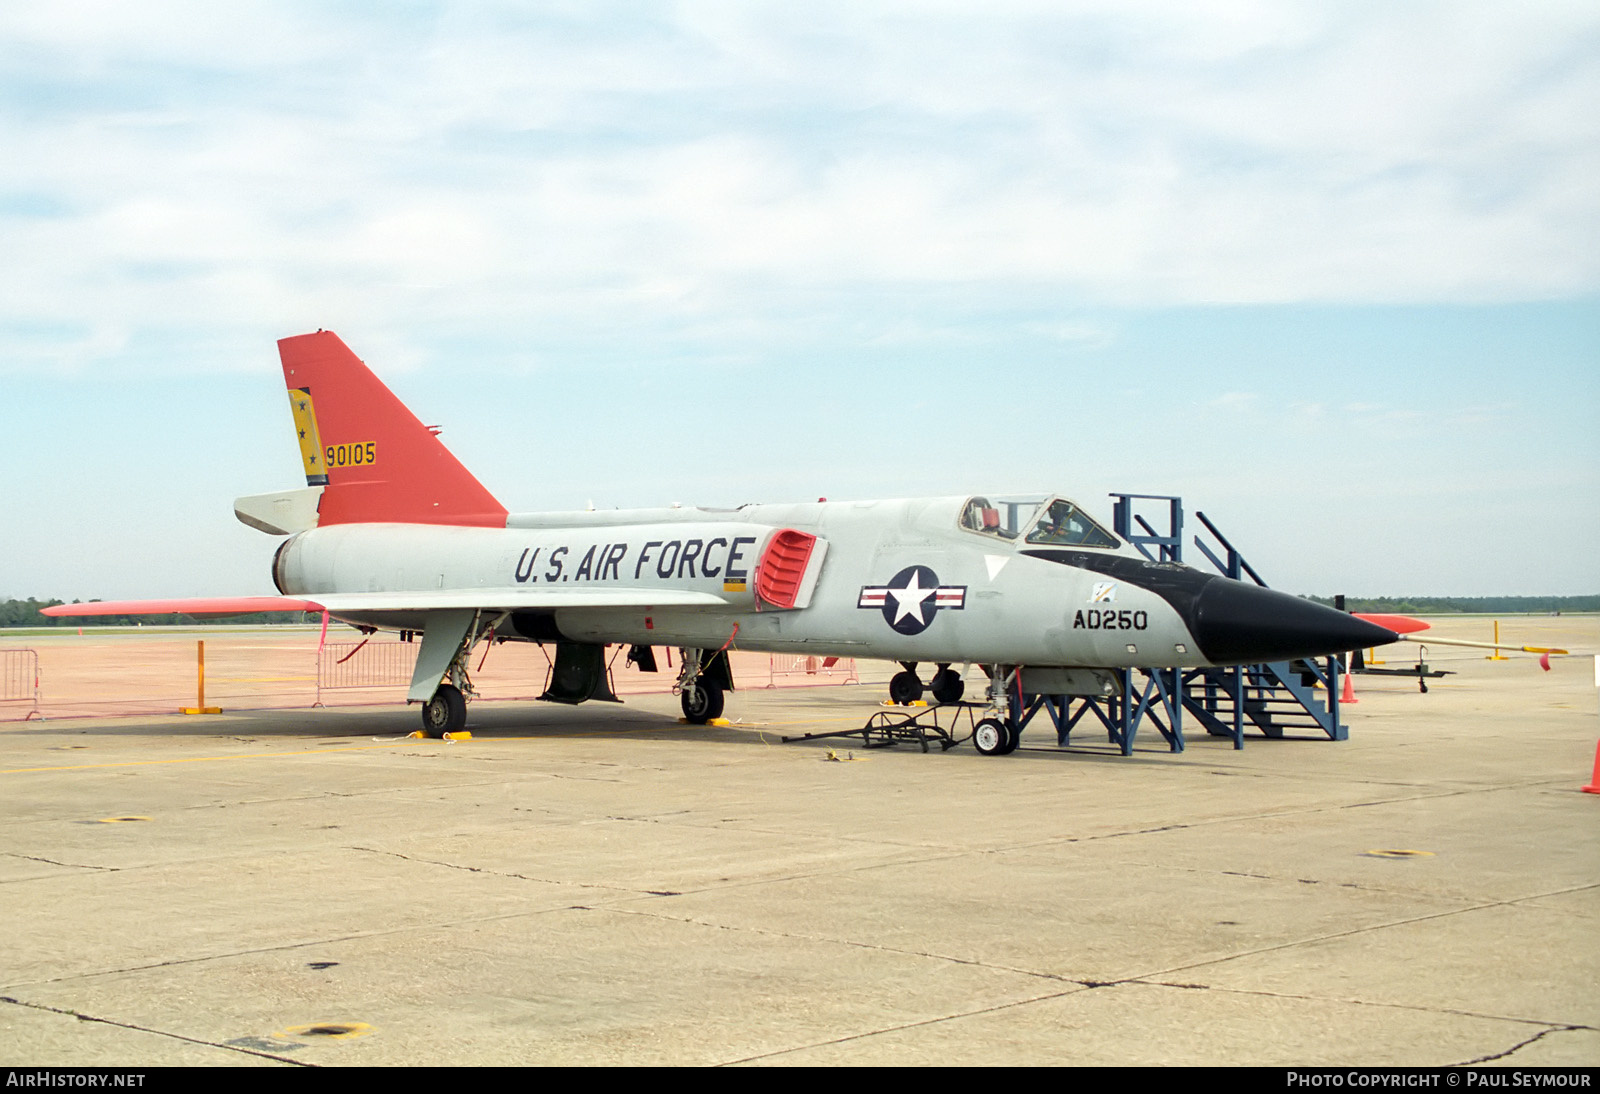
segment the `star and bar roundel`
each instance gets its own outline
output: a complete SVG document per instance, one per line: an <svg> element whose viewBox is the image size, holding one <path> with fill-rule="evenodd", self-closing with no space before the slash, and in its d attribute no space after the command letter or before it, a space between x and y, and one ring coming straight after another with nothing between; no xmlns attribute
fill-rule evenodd
<svg viewBox="0 0 1600 1094"><path fill-rule="evenodd" d="M858 608L879 608L890 628L903 635L919 634L929 626L940 609L964 609L966 586L941 585L936 574L926 566L914 565L902 569L885 585L864 585L859 593Z"/></svg>

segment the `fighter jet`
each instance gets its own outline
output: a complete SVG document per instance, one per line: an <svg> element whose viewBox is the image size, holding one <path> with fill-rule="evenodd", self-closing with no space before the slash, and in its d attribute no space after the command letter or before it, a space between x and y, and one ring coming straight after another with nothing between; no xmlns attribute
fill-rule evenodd
<svg viewBox="0 0 1600 1094"><path fill-rule="evenodd" d="M963 698L963 665L983 668L990 714L973 735L978 751L1001 754L1016 747L1009 712L1021 693L1108 696L1119 686L1119 670L1219 666L1307 658L1391 643L1396 631L1299 598L1170 562L1151 561L1063 495L1021 502L990 495L887 500L514 514L502 505L331 331L280 340L283 373L307 486L235 500L239 520L283 540L270 566L280 596L73 604L45 610L54 615L315 611L358 627L422 637L407 701L420 704L425 733L439 737L465 726L470 654L480 640L551 644L556 651L545 699L569 703L612 698L605 667L605 647L623 643L642 668L655 669L653 646L681 650L676 688L686 720L700 725L720 716L733 682L728 650L885 659L903 666L889 687L896 702L916 701L926 689L918 667L935 666L928 685L939 703Z"/></svg>

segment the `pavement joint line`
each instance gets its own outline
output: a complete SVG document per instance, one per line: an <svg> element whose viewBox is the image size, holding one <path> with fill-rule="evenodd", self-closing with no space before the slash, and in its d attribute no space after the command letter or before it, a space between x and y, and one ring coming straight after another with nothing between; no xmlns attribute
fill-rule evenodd
<svg viewBox="0 0 1600 1094"><path fill-rule="evenodd" d="M29 855L18 852L7 851L3 853L8 856L28 861L37 862L77 869L117 872L121 871L123 867L62 862L38 856Z"/></svg>
<svg viewBox="0 0 1600 1094"><path fill-rule="evenodd" d="M553 879L423 858L406 855L398 852L359 846L349 846L347 850L390 856L409 862L506 878L564 887L573 887L607 891L626 897L662 896L663 892L609 885L603 883Z"/></svg>
<svg viewBox="0 0 1600 1094"><path fill-rule="evenodd" d="M992 850L953 850L943 854L934 854L877 863L860 863L836 870L818 870L786 874L780 877L755 877L676 890L666 894L658 890L630 889L593 882L541 878L478 867L464 866L442 861L417 858L397 852L368 847L350 846L347 850L389 855L409 861L560 886L573 886L608 890L625 897L688 896L855 873L880 868L912 866L978 854L993 854ZM882 841L867 841L876 846ZM704 922L705 926L719 926ZM629 818L607 818L621 820Z"/></svg>
<svg viewBox="0 0 1600 1094"><path fill-rule="evenodd" d="M416 744L411 739L354 746L324 747L286 752L254 753L226 756L183 757L167 759L105 762L107 763L7 769L0 769L0 775L61 772L130 767L167 765L292 757L402 747Z"/></svg>
<svg viewBox="0 0 1600 1094"><path fill-rule="evenodd" d="M1140 981L1222 964L1248 957L1426 922L1488 909L1516 905L1528 901L1600 888L1600 883L1591 883L1501 900L1489 901L1340 931L1283 942L1183 965L1138 974L1124 979ZM1537 1019L1515 1019L1510 1016L1478 1016L1483 1017L1497 1017L1509 1020L1537 1022Z"/></svg>
<svg viewBox="0 0 1600 1094"><path fill-rule="evenodd" d="M1537 1033L1499 1053L1438 1066L1469 1066L1503 1058L1551 1033L1592 1031L1597 1028L1584 1024L1573 1024L1464 1010L1457 1008L1425 1006L1416 1004L1331 996L1316 996L1303 993L1282 992L1227 986L1168 982L1143 978L1135 978L1117 983L1220 992L1230 994L1281 999L1291 999L1324 1004L1331 1002L1360 1007L1386 1008L1417 1013L1458 1016L1511 1024L1544 1027Z"/></svg>
<svg viewBox="0 0 1600 1094"><path fill-rule="evenodd" d="M801 933L757 926L715 923L690 916L674 916L648 909L615 905L595 910L644 917L716 930L824 944L917 958L1069 984L1085 990L1114 983L1080 979L1062 974L1011 966L970 958L825 935ZM1044 997L1052 998L1071 991Z"/></svg>
<svg viewBox="0 0 1600 1094"><path fill-rule="evenodd" d="M381 930L361 931L293 941L125 966L87 970L36 980L24 980L8 983L0 982L0 991L43 984L64 984L74 981L149 971L264 954L328 946L435 930L451 931L467 924L495 923L558 913L573 910L570 905L472 916L454 916L424 923L408 924ZM8 998L0 994L0 1003Z"/></svg>
<svg viewBox="0 0 1600 1094"><path fill-rule="evenodd" d="M1543 1027L1543 1032L1580 1031L1598 1030L1595 1026L1480 1012L1448 1007L1429 1006L1420 1004L1271 990L1230 986L1161 981L1142 977L1119 981L1116 983L1164 987L1283 999L1291 999L1317 1003L1340 1003L1355 1006L1393 1009L1421 1013L1459 1016L1518 1025Z"/></svg>
<svg viewBox="0 0 1600 1094"><path fill-rule="evenodd" d="M908 842L879 835L864 836L847 833L830 833L816 836L832 844L856 844L872 847L880 847L927 852L937 850L934 846L924 842ZM795 833L787 828L758 825L730 825L725 822L674 823L677 828L722 832L730 831L750 835L760 835L793 838ZM932 854L917 858L914 862L935 861L945 857L957 857L967 854L997 853L995 849L948 849L945 855ZM622 822L641 823L670 823L665 819L647 818L611 817L606 819ZM817 876L813 874L796 876Z"/></svg>
<svg viewBox="0 0 1600 1094"><path fill-rule="evenodd" d="M681 810L649 816L632 816L616 815L606 816L605 820L621 823L660 824L681 828L721 832L731 831L752 835L794 836L794 832L789 829L758 824L730 824L726 821L693 820L694 810ZM909 842L897 841L881 835L858 836L847 833L830 833L817 836L831 843L857 843L875 847L884 846L915 851L933 852L943 850L943 854L928 854L914 861L933 861L947 857L957 857L969 854L995 853L1001 849L973 848L938 848L925 842Z"/></svg>
<svg viewBox="0 0 1600 1094"><path fill-rule="evenodd" d="M1469 1059L1449 1066L1467 1067L1484 1064L1505 1058L1553 1033L1564 1032L1573 1032L1590 1029L1593 1027L1565 1025L1553 1025L1499 1053Z"/></svg>
<svg viewBox="0 0 1600 1094"><path fill-rule="evenodd" d="M1 1002L73 1018L79 1021L103 1024L226 1051L245 1054L303 1067L318 1066L307 1061L295 1059L241 1046L215 1042L108 1018L85 1014L77 1011L19 999L9 996L0 995Z"/></svg>
<svg viewBox="0 0 1600 1094"><path fill-rule="evenodd" d="M890 861L856 863L832 870L820 869L786 874L780 877L753 877L714 886L709 885L682 891L682 895L717 892L754 886L808 880L824 877L842 876L876 870L915 866L967 857L1003 853L1004 849L975 848L948 850L942 853L924 854L915 857L899 858ZM864 841L871 845L881 846L883 841ZM910 845L909 849L919 849L921 845Z"/></svg>
<svg viewBox="0 0 1600 1094"><path fill-rule="evenodd" d="M843 1044L864 1039L1003 1011L1061 998L1102 985L1089 985L1074 981L1076 988L966 1011L954 1012L929 1018L846 1035L726 1061L714 1066L732 1066L769 1059L831 1045Z"/></svg>
<svg viewBox="0 0 1600 1094"><path fill-rule="evenodd" d="M1457 914L1466 911L1503 906L1529 899L1591 889L1597 885L1582 885L1507 901L1496 901L1457 911L1447 911L1244 951L1184 966L1138 974L1107 981L1083 981L1058 974L980 962L976 960L882 946L848 939L801 935L761 928L715 924L684 916L667 916L657 911L612 905L600 908L577 906L500 913L445 921L406 925L385 930L360 932L176 959L139 965L80 972L65 976L10 985L11 990L30 983L55 984L78 980L235 958L256 954L286 951L447 928L455 928L465 923L490 923L553 914L571 910L604 911L682 922L717 930L728 930L764 934L776 937L792 937L833 944L927 958L1020 975L1075 984L1074 989L980 1009L826 1041L817 1044L840 1043L883 1032L926 1025L941 1021L980 1014L1059 997L1089 988L1134 983L1168 986L1156 978L1173 973L1223 964L1237 959L1294 947ZM1447 1011L1481 1018L1550 1026L1549 1021L1469 1012ZM1411 1008L1398 1004L1376 1003L1360 1000L1342 1000L1357 1005L1387 1006L1424 1010L1430 1008ZM27 1003L1 995L0 1002L7 1001L43 1009L55 1009L39 1004ZM747 1058L752 1061L815 1045L796 1048ZM701 890L685 890L681 895L709 891L709 887ZM661 895L655 892L635 891L638 896ZM793 878L752 880L753 884ZM240 1051L250 1051L236 1046L214 1046ZM1212 988L1211 990L1239 991L1243 989ZM559 884L584 885L577 882L555 882ZM1576 1026L1570 1028L1587 1029L1591 1027ZM877 868L868 864L861 869Z"/></svg>
<svg viewBox="0 0 1600 1094"><path fill-rule="evenodd" d="M1312 878L1303 878L1257 873L1239 870L1219 870L1213 871L1202 868L1169 863L1148 862L1135 859L1122 860L1122 865L1151 869L1176 871L1182 873L1208 875L1214 873L1222 876L1237 877L1283 883L1320 885L1329 884L1335 887L1404 898L1465 902L1465 897L1453 897L1443 894L1419 894L1412 890L1394 888L1350 882L1324 881Z"/></svg>
<svg viewBox="0 0 1600 1094"><path fill-rule="evenodd" d="M1197 990L1214 990L1270 997L1305 999L1311 1002L1328 1002L1325 998L1289 994L1225 988L1212 988L1202 985L1164 983L1137 977L1107 981L1070 980L1079 988L1044 994L1034 997L877 1029L727 1061L717 1066L732 1066L901 1031L984 1015L1064 998L1092 988L1130 985ZM1336 1000L1356 1006L1388 1007L1430 1013L1450 1014L1545 1027L1538 1033L1500 1053L1450 1066L1466 1066L1502 1058L1554 1032L1583 1031L1593 1027L1493 1015L1485 1015L1445 1008L1429 1008L1360 1000Z"/></svg>
<svg viewBox="0 0 1600 1094"><path fill-rule="evenodd" d="M995 853L1007 853L1017 850L1153 834L1226 824L1245 823L1384 805L1428 801L1471 794L1527 788L1536 784L1523 784L1515 786L1499 786L1464 788L1355 802L1313 805L1302 808L1243 813L1168 824L1149 828L1132 828L1104 833L1046 837L1028 841L1020 841L995 849ZM1565 786L1552 780L1541 780L1546 785Z"/></svg>
<svg viewBox="0 0 1600 1094"><path fill-rule="evenodd" d="M1581 885L1553 891L1441 911L1425 915L1248 950L1191 965L1107 981L1088 981L1059 974L995 964L973 959L887 946L831 936L799 934L765 928L714 923L688 916L671 916L654 909L613 906L606 911L681 922L714 929L744 932L834 944L943 961L1033 977L1075 983L1084 989L1122 984L1135 984L1192 989L1230 991L1235 993L1324 1001L1323 997L1317 997L1167 982L1155 978L1168 973L1223 964L1237 959L1454 915L1595 888L1597 885ZM1445 1013L1547 1027L1546 1032L1562 1029L1590 1029L1582 1025L1564 1025L1546 1020L1353 999L1342 999L1338 1001L1361 1006L1384 1006L1429 1013ZM946 1019L933 1019L876 1032L890 1032ZM874 1035L870 1032L818 1044L831 1044ZM765 880L790 881L814 874ZM874 869L886 864L865 864L856 869ZM1056 998L1071 992L1064 992L1038 997L1042 999ZM996 1010L1030 1001L1020 1001L988 1009ZM761 1059L767 1056L754 1056L747 1060ZM796 1050L783 1050L768 1056ZM946 1017L965 1017L965 1013ZM986 1013L981 1009L970 1014Z"/></svg>

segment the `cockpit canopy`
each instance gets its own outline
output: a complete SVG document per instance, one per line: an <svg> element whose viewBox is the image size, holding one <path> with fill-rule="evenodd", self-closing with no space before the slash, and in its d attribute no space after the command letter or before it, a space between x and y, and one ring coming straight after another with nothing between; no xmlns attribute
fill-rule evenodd
<svg viewBox="0 0 1600 1094"><path fill-rule="evenodd" d="M1021 535L1027 544L1106 549L1117 549L1121 542L1071 501L1056 496L1043 500L1002 498L992 501L986 496L973 496L963 506L960 525L963 529L1007 541L1014 541Z"/></svg>

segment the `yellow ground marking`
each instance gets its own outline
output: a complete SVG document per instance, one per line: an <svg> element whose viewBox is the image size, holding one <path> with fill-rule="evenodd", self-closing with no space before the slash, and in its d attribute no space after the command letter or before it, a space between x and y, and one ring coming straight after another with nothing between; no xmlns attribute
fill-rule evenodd
<svg viewBox="0 0 1600 1094"><path fill-rule="evenodd" d="M151 821L152 817L144 816L130 815L128 816L123 816L100 818L97 823L119 823L130 822Z"/></svg>
<svg viewBox="0 0 1600 1094"><path fill-rule="evenodd" d="M88 770L140 766L155 766L176 764L290 757L410 746L412 742L401 740L356 746L328 747L282 752L241 754L232 756L210 756L138 761L121 761L93 764L7 769L0 770L0 775Z"/></svg>
<svg viewBox="0 0 1600 1094"><path fill-rule="evenodd" d="M210 762L220 762L250 759L268 759L415 746L416 741L429 739L418 735L397 740L354 746L324 747L283 752L251 753L228 756L209 756L137 761L120 761L92 764L0 769L0 775L42 773ZM554 733L532 736L495 736L487 739L494 741L536 741L558 736L562 739L613 739L644 733L675 731L680 722L657 729L632 728L623 730L588 733ZM860 721L856 716L763 723L764 726L797 726Z"/></svg>
<svg viewBox="0 0 1600 1094"><path fill-rule="evenodd" d="M1420 850L1404 849L1374 849L1361 853L1367 857L1392 858L1427 857L1433 857L1434 853Z"/></svg>
<svg viewBox="0 0 1600 1094"><path fill-rule="evenodd" d="M299 1038L314 1037L321 1039L351 1039L367 1035L375 1031L374 1027L366 1023L354 1022L327 1022L291 1027L272 1035L278 1037Z"/></svg>
<svg viewBox="0 0 1600 1094"><path fill-rule="evenodd" d="M223 675L214 675L208 676L208 682L217 683L242 684L249 683L274 683L285 682L298 683L314 681L318 678L314 675L263 677L235 677Z"/></svg>

